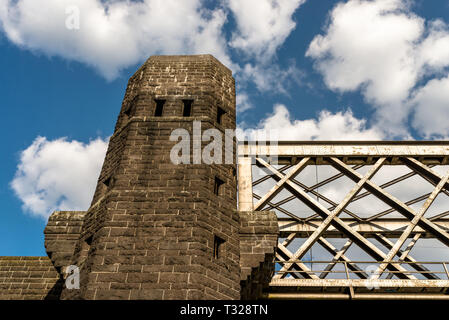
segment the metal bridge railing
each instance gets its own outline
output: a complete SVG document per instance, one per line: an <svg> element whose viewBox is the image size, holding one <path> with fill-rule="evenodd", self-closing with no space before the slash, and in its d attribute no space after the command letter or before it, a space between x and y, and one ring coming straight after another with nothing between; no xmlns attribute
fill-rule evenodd
<svg viewBox="0 0 449 320"><path fill-rule="evenodd" d="M301 263L307 265L316 266L322 264L331 265L335 266L340 265L344 265L344 270L322 269L311 268L306 272L310 273L319 274L319 278L322 279L326 278L330 274L342 274L346 275L346 279L351 279L350 274L355 275L359 278L366 278L366 274L374 276L376 268L373 268L372 271L352 268L348 267L348 265L357 265L361 266L363 265L376 266L385 263L397 265L414 265L429 266L433 266L432 270L427 269L421 270L409 270L405 271L391 270L386 271L387 279L391 279L396 274L420 275L431 274L438 278L434 280L449 280L449 261L412 261L414 262L406 261L352 261L349 263L346 261L325 261L315 260L311 261L301 260L275 260L276 266L285 264L286 263ZM275 274L283 275L288 274L292 274L299 275L304 273L304 271L299 271L291 270L287 271L275 270ZM436 266L440 266L442 271L435 270ZM361 275L365 275L365 277L361 277Z"/></svg>

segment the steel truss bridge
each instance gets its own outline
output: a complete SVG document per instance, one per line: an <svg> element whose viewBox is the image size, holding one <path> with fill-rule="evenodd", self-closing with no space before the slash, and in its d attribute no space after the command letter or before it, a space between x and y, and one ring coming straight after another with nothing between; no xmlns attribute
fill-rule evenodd
<svg viewBox="0 0 449 320"><path fill-rule="evenodd" d="M419 141L367 142L249 142L239 144L238 183L239 211L273 210L277 213L280 232L279 240L276 251L275 272L271 280L266 297L276 299L449 299L449 142L440 141L426 142Z"/></svg>

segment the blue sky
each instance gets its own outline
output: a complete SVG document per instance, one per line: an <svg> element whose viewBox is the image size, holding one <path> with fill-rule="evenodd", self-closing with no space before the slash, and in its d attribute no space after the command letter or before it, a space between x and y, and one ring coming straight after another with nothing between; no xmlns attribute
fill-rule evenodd
<svg viewBox="0 0 449 320"><path fill-rule="evenodd" d="M0 186L0 255L44 255L43 228L52 209L83 210L89 204L107 145L107 137L112 134L128 79L147 57L154 54L188 54L211 53L232 69L237 81L239 127L250 136L269 128L282 128L282 138L294 140L325 139L445 139L449 134L447 123L449 112L449 0L377 0L373 1L287 0L159 1L155 0L133 1L0 0L0 88L3 124L0 128L1 159ZM79 17L79 27L67 28L67 19Z"/></svg>

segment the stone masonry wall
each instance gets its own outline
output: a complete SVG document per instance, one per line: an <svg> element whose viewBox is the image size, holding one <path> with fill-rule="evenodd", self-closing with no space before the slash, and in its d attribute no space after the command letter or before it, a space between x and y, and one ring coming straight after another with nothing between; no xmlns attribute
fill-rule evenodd
<svg viewBox="0 0 449 320"><path fill-rule="evenodd" d="M56 269L61 274L65 271L64 267L70 265L76 244L78 241L80 236L81 230L86 212L82 211L55 211L49 218L45 230L44 228L45 240L45 246L48 256Z"/></svg>
<svg viewBox="0 0 449 320"><path fill-rule="evenodd" d="M48 257L0 257L0 300L42 300L46 299L53 300L58 299L62 288L62 282L58 273L54 267L51 261Z"/></svg>
<svg viewBox="0 0 449 320"><path fill-rule="evenodd" d="M266 290L274 272L274 266L275 252L278 241L279 230L277 218L275 212L269 211L255 211L251 212L239 212L240 218L240 252L241 280L241 299L258 299L263 297L263 292Z"/></svg>

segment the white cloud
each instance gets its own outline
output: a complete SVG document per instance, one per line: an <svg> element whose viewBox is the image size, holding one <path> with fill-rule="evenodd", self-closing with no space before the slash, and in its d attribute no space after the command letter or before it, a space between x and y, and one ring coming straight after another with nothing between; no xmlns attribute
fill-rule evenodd
<svg viewBox="0 0 449 320"><path fill-rule="evenodd" d="M407 97L410 89L414 86L418 78L418 70L413 56L414 44L420 37L423 31L423 20L406 12L406 7L402 1L396 0L379 0L375 1L350 1L337 5L331 13L329 25L324 36L320 35L316 36L311 43L306 55L316 59L316 67L323 75L325 83L330 89L340 91L353 91L361 88L367 101L377 104L381 110L384 107L389 109L396 108L401 112L395 112L395 117L381 117L385 121L401 122L407 114L403 108L398 108Z"/></svg>
<svg viewBox="0 0 449 320"><path fill-rule="evenodd" d="M242 113L248 110L253 108L253 106L250 100L248 95L244 92L238 92L236 95L236 107L237 113Z"/></svg>
<svg viewBox="0 0 449 320"><path fill-rule="evenodd" d="M254 61L245 64L238 70L240 71L237 75L237 81L242 83L253 82L259 91L266 92L268 91L278 93L287 94L285 87L289 85L292 81L298 83L302 74L293 62L285 69L274 63L276 52L283 44L292 31L296 28L296 24L293 20L293 14L307 0L247 0L243 1L235 0L226 0L225 5L231 10L236 23L236 29L232 34L232 38L228 45L243 54L244 60L253 59Z"/></svg>
<svg viewBox="0 0 449 320"><path fill-rule="evenodd" d="M117 77L120 70L142 61L152 54L184 54L211 53L230 67L234 67L226 52L226 42L222 34L222 28L227 16L221 8L212 11L202 8L202 0L156 0L130 1L116 0L107 2L96 0L0 0L0 24L10 41L24 48L43 52L50 56L55 55L87 64L95 68L104 76L109 79ZM80 14L80 29L74 30L66 27L66 21L69 17L65 9L72 6L78 7Z"/></svg>
<svg viewBox="0 0 449 320"><path fill-rule="evenodd" d="M237 0L227 0L226 2L235 17L237 29L232 36L231 46L242 51L249 56L255 56L258 60L265 61L270 60L278 49L284 42L296 25L292 18L293 14L306 0L247 0L243 1Z"/></svg>
<svg viewBox="0 0 449 320"><path fill-rule="evenodd" d="M343 92L360 90L367 101L373 104L377 111L378 123L394 135L406 135L408 118L412 110L409 99L422 77L444 72L444 68L449 65L449 34L447 26L440 20L429 22L411 12L408 0L379 0L371 1L351 0L338 4L332 11L324 35L317 35L310 44L306 55L315 59L315 66L322 75L327 86L333 90ZM416 128L422 129L418 113L414 123ZM427 106L432 110L433 106Z"/></svg>
<svg viewBox="0 0 449 320"><path fill-rule="evenodd" d="M50 142L44 137L38 137L29 147L22 152L16 174L10 185L23 203L23 209L34 215L47 218L55 210L85 210L89 207L106 151L108 142L99 138L86 144L76 141L67 141L64 137Z"/></svg>
<svg viewBox="0 0 449 320"><path fill-rule="evenodd" d="M296 66L293 61L287 69L281 69L278 65L274 64L267 65L261 64L251 65L253 64L246 64L241 70L241 72L237 78L237 81L248 82L246 81L251 81L255 84L259 91L271 91L288 95L288 88L293 84L300 84L303 74Z"/></svg>
<svg viewBox="0 0 449 320"><path fill-rule="evenodd" d="M434 79L428 82L423 88L419 89L414 97L411 101L412 106L414 106L414 111L412 123L415 128L421 132L427 138L440 138L449 137L449 127L448 123L449 115L449 77L441 79Z"/></svg>
<svg viewBox="0 0 449 320"><path fill-rule="evenodd" d="M280 140L380 140L384 137L383 132L375 128L366 128L366 120L355 118L350 110L343 112L332 113L325 110L320 112L318 119L296 120L292 119L289 111L284 105L278 104L274 108L274 112L266 118L260 121L256 128L246 128L240 124L237 134L240 140L246 139L249 140L270 140L276 137Z"/></svg>
<svg viewBox="0 0 449 320"><path fill-rule="evenodd" d="M447 25L441 20L434 20L429 25L428 35L425 39L420 45L418 55L420 65L426 66L431 68L430 71L437 72L443 68L449 65L449 29Z"/></svg>

